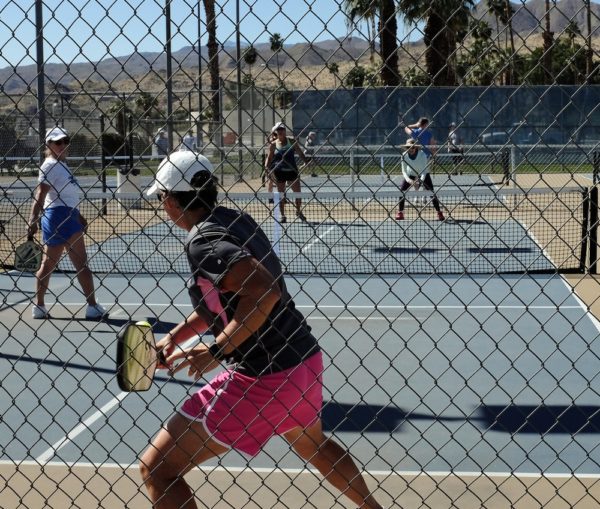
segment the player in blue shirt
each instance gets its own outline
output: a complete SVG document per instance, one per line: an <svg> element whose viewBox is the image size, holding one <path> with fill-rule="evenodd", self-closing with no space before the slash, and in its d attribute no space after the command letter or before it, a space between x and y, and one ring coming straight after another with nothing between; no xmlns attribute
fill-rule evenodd
<svg viewBox="0 0 600 509"><path fill-rule="evenodd" d="M404 130L409 137L415 139L418 144L422 146L422 150L429 159L438 151L435 148L436 142L431 131L429 129L429 119L425 117L421 117L417 123L406 126Z"/></svg>

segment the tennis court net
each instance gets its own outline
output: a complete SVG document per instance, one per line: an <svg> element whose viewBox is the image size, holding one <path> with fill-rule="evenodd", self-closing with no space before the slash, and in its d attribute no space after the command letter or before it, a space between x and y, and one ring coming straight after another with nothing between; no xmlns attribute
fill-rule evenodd
<svg viewBox="0 0 600 509"><path fill-rule="evenodd" d="M447 220L439 221L431 202L432 193L411 191L406 193L405 220L395 220L401 193L396 189L376 192L324 192L288 194L284 198L287 223L276 220L275 205L269 201L274 197L265 193L221 194L220 204L244 211L252 215L271 239L288 273L301 274L464 274L584 272L590 258L589 246L596 246L595 221L589 221L590 210L597 209L590 197L596 192L594 188L532 189L523 190L465 189L447 190L436 193ZM149 200L139 194L107 193L87 193L81 203L81 212L89 222L86 241L91 268L94 272L132 274L179 272L185 274L189 271L184 252L185 232L166 221L157 200ZM0 210L0 258L4 268L10 268L14 262L14 248L25 240L32 193L7 192L3 195ZM298 198L307 221L302 221L295 215L295 203ZM66 256L58 267L64 271L74 270Z"/></svg>
<svg viewBox="0 0 600 509"><path fill-rule="evenodd" d="M375 175L391 179L401 175L402 149L394 153L357 153L353 152L339 153L318 152L313 158L313 163L308 170L304 170L305 176L311 172L317 176L333 178L340 176L354 175L358 178L371 175ZM510 164L510 150L503 150L483 152L468 151L458 154L442 152L438 152L432 161L431 172L435 174L460 174L497 176L501 180L508 180L511 171Z"/></svg>

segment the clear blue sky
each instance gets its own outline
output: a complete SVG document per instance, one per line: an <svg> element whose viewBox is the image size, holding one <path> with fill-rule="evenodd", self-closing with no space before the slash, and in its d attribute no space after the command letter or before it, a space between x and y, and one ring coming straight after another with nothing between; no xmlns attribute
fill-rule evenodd
<svg viewBox="0 0 600 509"><path fill-rule="evenodd" d="M165 37L165 23L163 15L164 0L44 0L44 18L45 58L47 62L66 62L98 61L109 56L120 56L129 54L136 50L153 52L162 51ZM270 34L279 33L287 44L321 40L347 36L346 18L337 3L343 0L239 0L241 44L268 42ZM0 0L0 69L12 65L26 65L34 63L35 51L35 10L33 1L19 0ZM198 4L190 0L171 0L173 50L196 43L198 30ZM236 0L217 0L218 36L220 42L235 41ZM407 30L399 23L400 37L413 40L421 38L420 32ZM362 34L366 39L367 27L363 23ZM202 10L202 29L205 30L205 16ZM202 44L206 45L206 37L202 36Z"/></svg>

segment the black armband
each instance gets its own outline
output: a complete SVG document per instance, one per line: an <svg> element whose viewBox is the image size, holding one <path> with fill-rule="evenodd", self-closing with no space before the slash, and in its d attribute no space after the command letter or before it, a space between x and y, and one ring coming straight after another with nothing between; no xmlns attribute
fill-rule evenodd
<svg viewBox="0 0 600 509"><path fill-rule="evenodd" d="M226 359L227 355L224 353L222 348L214 341L208 346L208 350L215 360L219 361L220 362Z"/></svg>

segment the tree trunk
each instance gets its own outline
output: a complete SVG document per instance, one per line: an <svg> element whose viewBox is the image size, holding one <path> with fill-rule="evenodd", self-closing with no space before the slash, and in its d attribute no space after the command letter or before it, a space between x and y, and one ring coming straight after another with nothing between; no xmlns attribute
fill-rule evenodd
<svg viewBox="0 0 600 509"><path fill-rule="evenodd" d="M383 63L380 74L383 86L397 86L400 82L398 70L397 35L397 25L395 5L394 0L382 0L381 4L380 21L380 49Z"/></svg>
<svg viewBox="0 0 600 509"><path fill-rule="evenodd" d="M543 45L544 53L543 60L544 72L546 84L552 84L553 80L553 74L552 70L553 62L552 54L553 44L553 32L545 31L544 30L543 34Z"/></svg>
<svg viewBox="0 0 600 509"><path fill-rule="evenodd" d="M510 7L510 0L506 0L505 8L506 10L507 28L509 33L510 41L510 48L509 63L507 81L506 85L511 85L515 83L515 63L516 51L515 46L511 12Z"/></svg>
<svg viewBox="0 0 600 509"><path fill-rule="evenodd" d="M376 25L375 16L372 16L369 21L370 25L369 32L369 41L370 57L370 61L373 65L375 58L375 49L376 29Z"/></svg>
<svg viewBox="0 0 600 509"><path fill-rule="evenodd" d="M543 47L544 51L543 64L546 84L551 84L553 80L552 66L553 34L550 30L550 5L549 0L545 0L546 9L545 18L545 29L542 35L543 37Z"/></svg>
<svg viewBox="0 0 600 509"><path fill-rule="evenodd" d="M220 101L220 86L218 46L216 32L216 20L214 0L203 0L206 15L208 40L207 44L208 54L208 66L210 77L211 92L210 101L210 108L213 126L217 125L221 122ZM210 136L213 137L213 130L211 130Z"/></svg>
<svg viewBox="0 0 600 509"><path fill-rule="evenodd" d="M449 85L448 80L448 73L445 68L447 64L448 56L448 43L445 31L445 21L433 12L428 18L424 30L424 42L426 46L425 58L427 71L433 84L439 86Z"/></svg>
<svg viewBox="0 0 600 509"><path fill-rule="evenodd" d="M593 66L593 60L592 62L593 52L591 38L592 31L591 16L591 4L590 0L585 0L586 10L586 23L587 27L586 46L586 81L589 81L591 77Z"/></svg>

